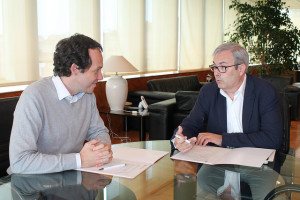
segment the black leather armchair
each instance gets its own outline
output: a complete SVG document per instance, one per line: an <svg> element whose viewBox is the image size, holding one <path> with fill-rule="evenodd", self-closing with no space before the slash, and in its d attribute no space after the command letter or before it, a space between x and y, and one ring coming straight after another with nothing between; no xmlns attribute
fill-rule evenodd
<svg viewBox="0 0 300 200"><path fill-rule="evenodd" d="M280 106L282 118L283 126L283 132L282 143L280 148L279 151L285 154L288 154L290 149L290 129L291 125L290 112L290 106L288 96L287 97L286 93L280 93L281 98L280 101Z"/></svg>
<svg viewBox="0 0 300 200"><path fill-rule="evenodd" d="M151 119L146 121L146 130L149 131L153 125L155 120L160 118L164 118L164 117L169 119L169 111L173 109L167 107L170 102L173 102L175 106L175 93L178 91L194 91L198 92L205 82L199 82L198 75L192 75L190 76L182 76L167 78L149 80L147 83L148 88L147 92L146 90L131 91L128 93L128 97L127 101L131 102L133 103L132 107L137 107L141 100L141 96L144 96L148 104L152 110L157 109L157 113L155 115L162 115L157 118L148 117ZM135 118L128 118L128 129L139 130L138 123ZM169 124L162 124L160 121L161 129L165 129L164 134L165 134L167 130L171 130L171 127L169 127ZM150 135L150 139L166 138L168 136L157 136L160 134L155 134L155 137ZM165 108L168 110L168 114L164 113ZM157 105L151 105L159 102L162 103ZM163 102L166 100L171 100L169 101ZM152 111L152 116L154 113Z"/></svg>
<svg viewBox="0 0 300 200"><path fill-rule="evenodd" d="M294 193L300 193L300 185L298 184L285 184L287 185L283 185L279 186L268 193L264 200L271 200L275 198L273 197L277 197L275 196L283 193L291 194Z"/></svg>
<svg viewBox="0 0 300 200"><path fill-rule="evenodd" d="M165 100L160 102L149 105L148 109L149 113L148 121L149 123L149 139L152 140L165 140L170 139L173 133L173 116L172 118L175 108L176 110L176 102L175 97L171 99Z"/></svg>
<svg viewBox="0 0 300 200"><path fill-rule="evenodd" d="M18 101L19 97L10 97L6 98L1 98L0 101L0 128L1 132L0 143L0 175L1 177L7 175L6 171L10 164L9 163L9 143L13 121L13 115L16 105Z"/></svg>
<svg viewBox="0 0 300 200"><path fill-rule="evenodd" d="M289 76L285 76L267 75L263 75L265 76L261 76L261 78L267 81L272 84L275 88L277 88L279 92L283 92L287 94L289 101L290 106L291 104L291 120L297 120L300 116L300 88L292 85L293 83L293 77Z"/></svg>
<svg viewBox="0 0 300 200"><path fill-rule="evenodd" d="M133 106L137 106L141 100L140 96L144 96L146 100L149 105L161 101L173 98L175 98L175 93L178 91L199 91L202 86L206 82L199 82L198 76L196 75L193 75L189 76L182 76L167 78L149 80L147 83L148 88L147 92L146 90L130 91L128 94L128 101L133 103Z"/></svg>
<svg viewBox="0 0 300 200"><path fill-rule="evenodd" d="M199 93L199 91L177 91L174 98L156 103L149 105L148 112L149 110L149 140L163 140L170 139L173 134L174 129L176 128L189 113L193 107L195 103Z"/></svg>

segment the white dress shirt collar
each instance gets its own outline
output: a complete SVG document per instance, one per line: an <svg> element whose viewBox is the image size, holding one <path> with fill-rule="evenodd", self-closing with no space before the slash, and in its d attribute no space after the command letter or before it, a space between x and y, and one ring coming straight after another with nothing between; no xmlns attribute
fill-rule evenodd
<svg viewBox="0 0 300 200"><path fill-rule="evenodd" d="M78 101L85 93L81 92L73 96L72 97L70 93L67 89L63 83L60 77L58 76L53 76L52 79L53 82L57 91L58 99L61 100L65 98L71 103L74 103Z"/></svg>
<svg viewBox="0 0 300 200"><path fill-rule="evenodd" d="M241 96L244 97L246 82L246 73L243 81L241 85L237 91L235 92L234 97L235 97L239 94L243 95ZM220 89L220 92L224 97L229 98L229 97L226 92L222 89Z"/></svg>

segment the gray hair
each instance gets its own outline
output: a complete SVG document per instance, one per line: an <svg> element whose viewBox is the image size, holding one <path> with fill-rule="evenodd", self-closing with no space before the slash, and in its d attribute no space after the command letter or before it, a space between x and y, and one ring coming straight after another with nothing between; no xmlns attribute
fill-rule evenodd
<svg viewBox="0 0 300 200"><path fill-rule="evenodd" d="M234 59L234 64L245 64L246 66L246 71L247 71L249 63L249 56L245 48L240 45L236 43L224 43L216 48L213 54L213 58L214 57L220 53L224 51L229 50L232 52Z"/></svg>

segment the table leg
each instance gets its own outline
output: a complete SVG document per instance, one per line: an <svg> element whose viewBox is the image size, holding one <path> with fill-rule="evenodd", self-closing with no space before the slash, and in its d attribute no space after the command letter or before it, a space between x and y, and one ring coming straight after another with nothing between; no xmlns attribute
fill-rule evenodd
<svg viewBox="0 0 300 200"><path fill-rule="evenodd" d="M128 120L126 114L125 116L125 120L124 118L125 124L125 129L127 135L128 127Z"/></svg>
<svg viewBox="0 0 300 200"><path fill-rule="evenodd" d="M144 117L141 117L140 120L141 124L140 125L140 141L146 141L145 125L145 122Z"/></svg>

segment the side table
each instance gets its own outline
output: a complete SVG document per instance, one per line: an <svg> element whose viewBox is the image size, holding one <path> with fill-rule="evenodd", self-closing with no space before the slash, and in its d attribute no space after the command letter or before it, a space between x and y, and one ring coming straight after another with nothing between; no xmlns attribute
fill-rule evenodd
<svg viewBox="0 0 300 200"><path fill-rule="evenodd" d="M149 113L146 109L142 112L140 112L136 110L126 110L126 107L125 110L110 110L110 108L104 107L103 107L99 109L99 113L103 114L116 115L124 116L125 122L125 130L127 133L127 118L130 117L135 117L140 119L140 136L139 134L140 141L145 141L146 139L146 134L145 127L146 119L149 115Z"/></svg>

